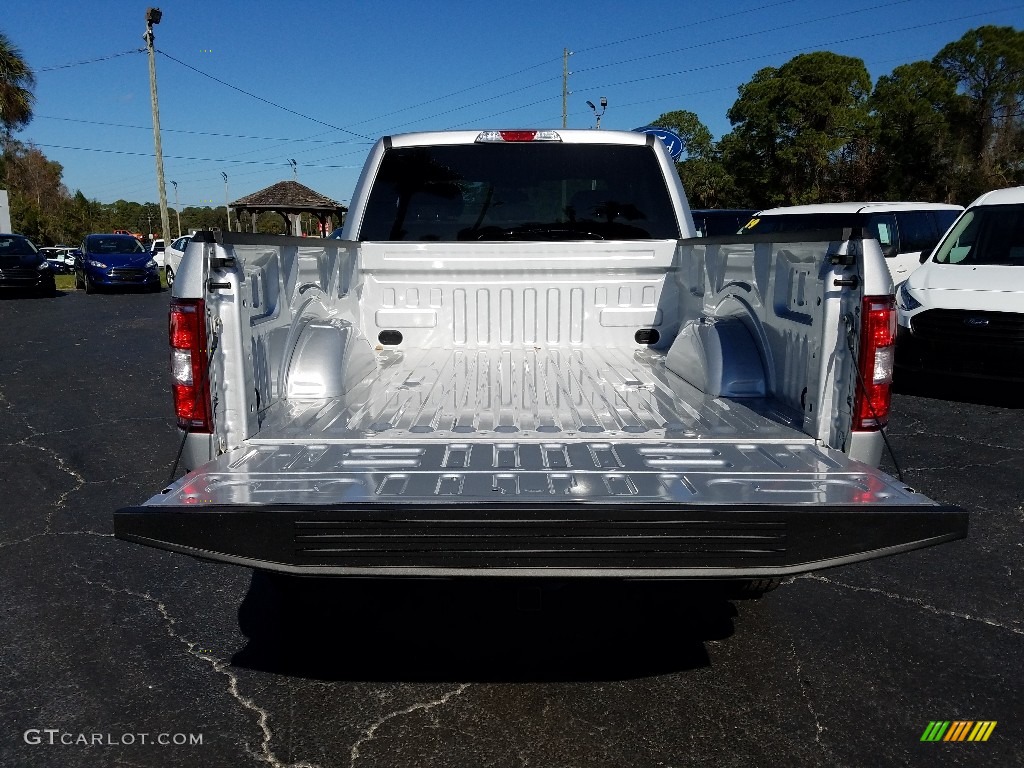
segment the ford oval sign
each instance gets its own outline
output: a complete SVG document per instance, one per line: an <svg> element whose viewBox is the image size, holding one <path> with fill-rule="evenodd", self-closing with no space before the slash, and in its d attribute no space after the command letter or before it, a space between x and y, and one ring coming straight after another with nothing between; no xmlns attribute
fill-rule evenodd
<svg viewBox="0 0 1024 768"><path fill-rule="evenodd" d="M633 129L637 132L653 135L662 140L673 160L678 160L683 151L683 141L681 137L673 131L658 127L649 126L635 129Z"/></svg>

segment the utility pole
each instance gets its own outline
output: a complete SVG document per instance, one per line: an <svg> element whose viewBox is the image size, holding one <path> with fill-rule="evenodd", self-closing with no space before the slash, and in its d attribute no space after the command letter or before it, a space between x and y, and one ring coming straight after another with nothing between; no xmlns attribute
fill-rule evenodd
<svg viewBox="0 0 1024 768"><path fill-rule="evenodd" d="M574 54L566 48L563 48L563 68L562 91L562 129L567 128L567 102L569 93L568 86L568 78L570 73L568 69L568 57Z"/></svg>
<svg viewBox="0 0 1024 768"><path fill-rule="evenodd" d="M175 206L177 218L177 237L181 238L181 227L180 206L178 200L178 188L177 182L173 180L170 182L174 189L175 199Z"/></svg>
<svg viewBox="0 0 1024 768"><path fill-rule="evenodd" d="M157 90L154 38L153 26L160 23L162 16L161 9L151 7L146 10L146 31L143 37L146 43L148 54L153 127L154 137L156 171L160 208L162 230L161 235L166 241L169 235L169 218L165 185Z"/></svg>
<svg viewBox="0 0 1024 768"><path fill-rule="evenodd" d="M225 187L225 206L227 217L227 231L231 231L230 210L228 202L229 198L228 189L228 177L225 171L221 173L223 178Z"/></svg>

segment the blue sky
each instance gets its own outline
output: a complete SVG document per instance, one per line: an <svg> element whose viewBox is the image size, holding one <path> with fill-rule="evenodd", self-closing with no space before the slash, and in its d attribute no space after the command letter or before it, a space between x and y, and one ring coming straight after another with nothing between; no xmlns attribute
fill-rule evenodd
<svg viewBox="0 0 1024 768"><path fill-rule="evenodd" d="M928 58L969 29L988 24L1024 27L1024 2L981 0L969 3L940 0L738 0L716 3L531 0L511 2L428 1L263 3L234 0L164 0L162 21L155 29L163 150L170 205L174 206L174 179L181 205L224 205L226 172L232 201L292 175L290 160L296 160L299 181L339 201L347 201L371 142L383 134L452 128L559 127L562 121L562 51L569 48L568 127L593 127L595 117L586 102L608 97L602 128L633 129L677 108L694 111L718 138L730 129L726 114L740 87L762 66L779 66L800 52L827 50L862 58L875 79L903 63ZM64 184L94 200L157 201L147 59L142 49L146 4L85 0L72 6L64 0L5 0L0 25L37 73L35 120L18 135L64 166Z"/></svg>

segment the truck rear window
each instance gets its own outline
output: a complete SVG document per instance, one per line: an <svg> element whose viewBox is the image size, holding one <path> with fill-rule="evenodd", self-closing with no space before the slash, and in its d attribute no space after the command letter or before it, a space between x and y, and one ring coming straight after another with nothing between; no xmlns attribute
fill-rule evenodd
<svg viewBox="0 0 1024 768"><path fill-rule="evenodd" d="M601 240L675 239L681 236L669 193L655 153L647 146L514 143L394 148L386 152L373 185L358 238L365 241Z"/></svg>

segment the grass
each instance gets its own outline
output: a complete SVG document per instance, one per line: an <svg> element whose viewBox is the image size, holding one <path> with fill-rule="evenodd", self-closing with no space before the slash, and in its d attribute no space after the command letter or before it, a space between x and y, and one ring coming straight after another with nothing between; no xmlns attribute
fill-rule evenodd
<svg viewBox="0 0 1024 768"><path fill-rule="evenodd" d="M69 275L55 275L56 288L60 291L68 292L72 292L76 290L75 279L74 273ZM161 282L162 288L167 288L166 278L163 268L160 269Z"/></svg>

